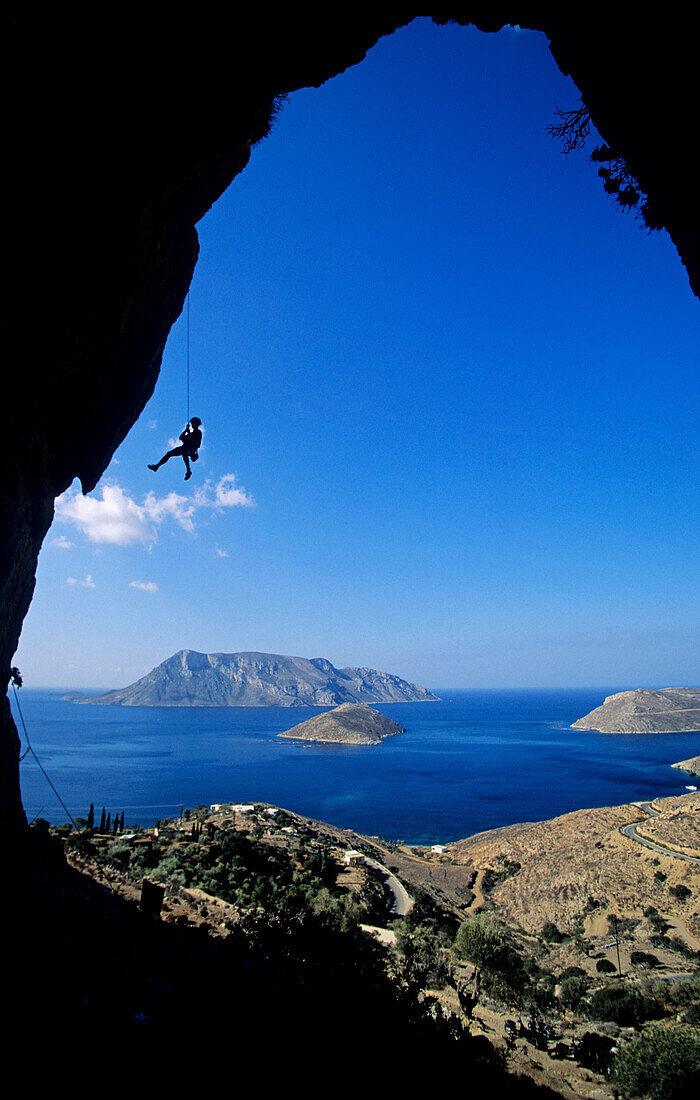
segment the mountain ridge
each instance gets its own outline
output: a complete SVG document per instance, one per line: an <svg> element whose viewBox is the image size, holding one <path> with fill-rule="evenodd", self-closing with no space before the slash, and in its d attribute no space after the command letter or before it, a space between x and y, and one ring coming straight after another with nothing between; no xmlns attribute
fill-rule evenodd
<svg viewBox="0 0 700 1100"><path fill-rule="evenodd" d="M423 687L389 673L365 667L347 666L338 670L326 657L307 658L252 651L208 654L184 649L175 653L138 680L125 687L84 699L80 702L102 705L163 706L337 706L343 703L380 703L437 701L438 697Z"/></svg>

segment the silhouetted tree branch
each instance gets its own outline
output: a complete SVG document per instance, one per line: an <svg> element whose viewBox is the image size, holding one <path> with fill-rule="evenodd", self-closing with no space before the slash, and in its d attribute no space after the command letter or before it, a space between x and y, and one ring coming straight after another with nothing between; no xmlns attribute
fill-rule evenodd
<svg viewBox="0 0 700 1100"><path fill-rule="evenodd" d="M604 188L624 210L633 210L642 219L650 231L661 228L662 223L656 214L652 203L641 190L638 180L630 170L623 156L606 144L593 149L591 160L601 164L598 173L604 182ZM583 147L590 134L591 118L587 108L582 104L579 108L567 111L556 108L555 112L562 121L546 125L546 132L563 143L564 156Z"/></svg>
<svg viewBox="0 0 700 1100"><path fill-rule="evenodd" d="M582 147L590 133L591 120L588 109L582 104L578 109L563 111L559 108L555 108L555 113L562 121L557 124L553 123L546 126L546 132L563 143L565 156Z"/></svg>

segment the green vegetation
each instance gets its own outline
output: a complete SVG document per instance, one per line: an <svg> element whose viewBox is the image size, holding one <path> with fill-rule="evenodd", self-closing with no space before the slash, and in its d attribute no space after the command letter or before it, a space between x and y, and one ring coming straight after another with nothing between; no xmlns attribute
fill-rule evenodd
<svg viewBox="0 0 700 1100"><path fill-rule="evenodd" d="M688 1010L696 1006L700 1006L700 971L696 971L690 978L685 978L669 981L651 977L645 979L639 984L644 995L653 1000L664 1007L666 1015L676 1015L682 1009Z"/></svg>
<svg viewBox="0 0 700 1100"><path fill-rule="evenodd" d="M579 966L573 965L575 966L570 966L565 969L560 976L560 983L571 977L586 977L586 971Z"/></svg>
<svg viewBox="0 0 700 1100"><path fill-rule="evenodd" d="M406 976L420 988L440 989L452 983L452 968L448 953L450 939L424 926L412 926L404 922L397 930L397 947L404 959Z"/></svg>
<svg viewBox="0 0 700 1100"><path fill-rule="evenodd" d="M542 932L543 938L550 943L561 943L565 941L569 938L566 934L561 932L555 923L548 921L543 925Z"/></svg>
<svg viewBox="0 0 700 1100"><path fill-rule="evenodd" d="M509 945L504 929L490 916L475 916L464 921L459 927L453 945L454 952L458 958L466 958L479 968L496 970L505 969L511 964L513 952Z"/></svg>
<svg viewBox="0 0 700 1100"><path fill-rule="evenodd" d="M414 904L406 919L391 920L391 898L380 873L365 865L352 875L347 888L337 885L341 861L337 846L297 819L279 810L273 828L260 815L243 830L216 824L204 806L187 812L185 830L163 820L159 836L144 832L124 837L109 834L106 813L104 834L86 828L65 838L76 853L115 869L135 882L145 878L177 887L198 888L236 906L236 919L227 924L226 949L254 955L261 965L279 967L292 982L311 984L341 971L356 980L383 983L395 989L396 1004L414 1020L430 1020L459 1040L467 1031L457 1018L444 1018L437 1002L424 995L424 991L454 986L467 1017L478 997L485 996L549 1024L538 1031L534 1024L528 1025L544 1050L552 1040L551 1013L575 1012L578 1026L584 1018L640 1029L652 1021L678 1019L689 1029L700 1020L700 972L685 981L661 981L649 973L660 961L648 951L631 951L631 964L638 969L637 981L593 980L581 966L568 966L558 977L544 968L556 953L550 945L576 941L550 921L544 923L538 945L530 944L488 912L458 922L429 892L413 886ZM593 1030L576 1043L576 1060L597 1072L608 1073L613 1041ZM643 1080L629 1046L615 1063L627 1095L633 1096L633 1082ZM397 953L388 952L360 930L359 922L395 927ZM655 936L670 947L669 923L650 905L643 913ZM634 930L640 920L611 916L609 930L617 935ZM469 960L478 972L463 985L456 979L455 960ZM492 881L498 882L520 870L517 864L502 859ZM595 964L600 975L614 975L616 964L603 957ZM694 958L695 954L678 936L673 946ZM587 909L592 910L600 904L590 897ZM201 914L207 917L207 902L201 903Z"/></svg>
<svg viewBox="0 0 700 1100"><path fill-rule="evenodd" d="M647 969L655 967L659 965L659 960L656 955L642 951L632 951L630 958L632 965L641 967Z"/></svg>
<svg viewBox="0 0 700 1100"><path fill-rule="evenodd" d="M494 862L500 865L495 868L487 868L483 874L481 886L484 893L489 893L508 878L518 873L521 868L520 863L508 859L505 855L501 854L496 857Z"/></svg>
<svg viewBox="0 0 700 1100"><path fill-rule="evenodd" d="M688 887L681 883L669 888L669 893L680 901L686 900L692 896L692 892Z"/></svg>
<svg viewBox="0 0 700 1100"><path fill-rule="evenodd" d="M600 973L615 973L617 968L611 961L606 958L602 958L596 961L596 970Z"/></svg>
<svg viewBox="0 0 700 1100"><path fill-rule="evenodd" d="M691 948L680 936L675 935L668 938L668 944L672 950L673 950L689 959L696 959L700 957L700 953Z"/></svg>
<svg viewBox="0 0 700 1100"><path fill-rule="evenodd" d="M571 975L563 980L560 987L559 1000L560 1004L565 1008L574 1010L578 1008L588 991L589 983L585 976Z"/></svg>
<svg viewBox="0 0 700 1100"><path fill-rule="evenodd" d="M554 982L552 976L543 971L533 959L524 959L514 947L506 930L490 916L481 914L464 921L459 927L453 945L453 953L459 959L467 959L479 969L481 987L486 994L505 1004L520 1008L527 1007L542 1009L554 1003L552 989Z"/></svg>
<svg viewBox="0 0 700 1100"><path fill-rule="evenodd" d="M700 1088L700 1036L689 1027L668 1028L657 1026L650 1028L617 1054L613 1064L611 1078L615 1085L627 1096L648 1096L653 1100L680 1100L698 1095Z"/></svg>
<svg viewBox="0 0 700 1100"><path fill-rule="evenodd" d="M663 1015L663 1008L654 1000L643 995L638 987L624 983L607 986L594 992L587 1001L587 1013L594 1019L612 1022L624 1027L638 1027L649 1019Z"/></svg>
<svg viewBox="0 0 700 1100"><path fill-rule="evenodd" d="M664 934L670 926L668 922L660 915L653 905L644 910L644 914L650 925L657 933Z"/></svg>
<svg viewBox="0 0 700 1100"><path fill-rule="evenodd" d="M301 840L292 852L253 840L242 832L214 827L211 823L204 822L204 840L201 835L203 808L194 808L190 819L194 821L194 836L173 842L149 838L138 844L116 839L104 853L86 834L76 834L67 842L76 853L113 867L125 874L188 888L198 888L246 910L260 910L280 920L299 919L307 912L343 930L357 926L358 919L375 916L387 906L386 895L379 882L370 881L358 903L335 886L336 867L326 848L306 846Z"/></svg>
<svg viewBox="0 0 700 1100"><path fill-rule="evenodd" d="M427 892L418 888L413 888L414 903L410 911L397 930L397 947L403 957L408 976L420 986L438 989L452 983L452 967L449 955L458 922L438 906Z"/></svg>

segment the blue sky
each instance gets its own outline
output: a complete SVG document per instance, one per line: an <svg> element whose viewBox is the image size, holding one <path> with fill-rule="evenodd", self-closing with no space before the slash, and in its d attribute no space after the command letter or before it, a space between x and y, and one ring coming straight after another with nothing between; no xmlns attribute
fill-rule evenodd
<svg viewBox="0 0 700 1100"><path fill-rule="evenodd" d="M190 296L191 412L203 420L204 447L187 485L181 459L149 472L185 421L186 326L184 313L170 335L156 392L90 499L78 499L76 484L62 500L41 554L35 594L16 658L28 686L122 686L182 647L210 651L264 650L376 667L434 687L698 685L698 306L669 237L650 233L612 204L584 151L566 157L545 130L557 109L578 106L576 88L556 69L543 36L510 28L494 36L420 20L377 45L363 62L323 86L289 96L269 137L254 149L249 165L199 225L201 252Z"/></svg>

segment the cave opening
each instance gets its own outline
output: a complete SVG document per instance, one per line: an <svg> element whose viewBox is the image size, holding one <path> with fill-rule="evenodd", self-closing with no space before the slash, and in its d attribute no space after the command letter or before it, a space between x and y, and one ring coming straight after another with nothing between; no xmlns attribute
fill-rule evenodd
<svg viewBox="0 0 700 1100"><path fill-rule="evenodd" d="M78 476L91 493L152 394L168 332L181 312L198 250L194 226L248 162L250 150L266 133L271 105L288 92L319 85L358 64L377 41L414 18L398 10L380 17L338 15L331 24L295 11L272 22L254 14L239 19L235 35L217 34L217 24L202 16L141 17L136 29L127 16L96 17L88 26L64 12L47 14L39 21L18 14L8 27L8 145L13 159L6 254L14 277L7 312L14 320L7 347L9 385L6 394L11 422L23 425L1 460L0 654L6 683L33 592L38 554L53 517L53 504ZM692 131L697 97L693 21L686 17L682 30L671 15L658 15L653 24L613 10L587 16L523 11L519 23L545 33L560 71L571 74L601 135L626 161L672 241L697 294L697 205ZM615 434L640 458L640 487L632 501L654 535L643 555L617 568L623 582L658 574L657 563L686 566L688 520L680 502L694 459L686 429L696 393L694 372L678 403L679 422L670 415L662 382L688 369L688 299L678 297L662 369L643 375L650 358L641 338L630 361L628 343L609 343L620 377L627 371L632 412L661 411L659 422L643 427L652 447L641 453L614 414L603 425L605 446ZM6 699L2 700L0 819L11 830L24 826L17 779L19 744ZM654 310L640 318L639 301L665 297L676 276L656 270L648 248L632 269L649 283L630 314L630 332L643 335ZM645 640L668 636L668 621L688 640L688 596L678 598L672 585L670 599L653 600L654 621ZM420 537L434 500L435 481L416 484L412 498L430 504L411 518L409 530ZM516 14L474 11L470 17L483 31L496 31ZM71 588L86 594L99 591L93 572L74 573ZM617 271L605 255L601 267L617 294ZM229 501L239 486L230 479L213 488ZM608 399L609 385L603 377L592 410ZM671 484L666 458L681 472L678 493ZM638 551L638 528L627 527L628 544ZM624 542L625 532L615 513L611 527ZM618 496L625 520L629 520L629 498ZM677 632L670 652L686 652ZM138 576L135 592L152 590ZM506 425L514 439L523 423ZM595 544L590 562L603 558ZM75 420L80 431L65 430Z"/></svg>
<svg viewBox="0 0 700 1100"><path fill-rule="evenodd" d="M293 92L247 166L199 224L201 251L192 286L194 402L210 434L200 475L210 486L208 498L185 498L180 483L147 484L144 457L182 403L183 322L175 326L156 391L95 492L90 516L71 489L41 558L38 587L16 658L31 683L72 688L108 687L130 681L177 648L326 653L347 664L391 622L394 637L375 641L367 664L399 668L420 682L460 676L479 686L533 682L543 672L563 683L581 646L587 647L587 679L634 676L619 659L638 627L630 612L662 554L662 533L632 552L640 486L654 484L666 507L682 504L692 466L684 462L693 432L677 432L693 360L691 300L667 238L649 238L610 204L584 155L566 160L546 132L555 107L576 102L576 86L554 66L544 35L510 28L488 36L473 28L436 27L426 18L381 40L364 60L320 88ZM679 631L686 626L678 585L668 593L668 570L639 669L670 611ZM68 631L80 655L71 667L54 643ZM654 431L639 438L639 418L653 403ZM672 422L680 440L672 462L663 458ZM95 624L111 622L107 647L95 645ZM597 553L596 527L610 531L605 556ZM609 630L617 606L627 629ZM222 512L224 495L238 492L234 507ZM676 550L677 575L689 546ZM680 640L669 657L688 654Z"/></svg>

